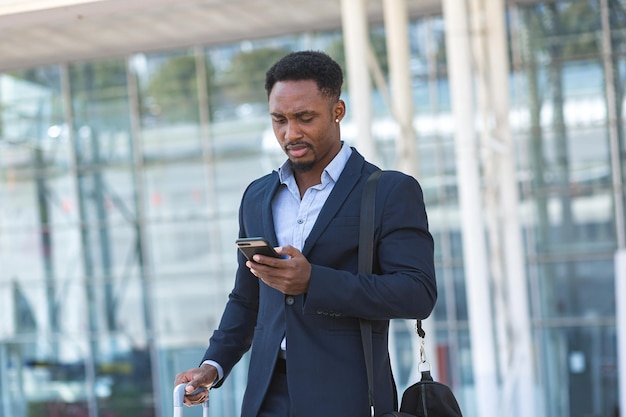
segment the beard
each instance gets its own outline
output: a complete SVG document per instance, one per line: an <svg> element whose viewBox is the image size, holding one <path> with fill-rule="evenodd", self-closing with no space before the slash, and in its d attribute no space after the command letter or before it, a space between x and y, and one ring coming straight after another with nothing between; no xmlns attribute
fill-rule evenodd
<svg viewBox="0 0 626 417"><path fill-rule="evenodd" d="M303 162L293 162L292 160L288 160L291 167L294 172L303 173L309 171L314 167L316 162L315 160L311 161Z"/></svg>
<svg viewBox="0 0 626 417"><path fill-rule="evenodd" d="M315 151L311 145L303 142L292 144L287 145L284 150L287 155L289 154L288 150L289 146L298 145L305 145L314 156L313 160L307 161L296 161L289 159L290 166L294 172L302 173L310 171L314 167L317 162L317 157Z"/></svg>

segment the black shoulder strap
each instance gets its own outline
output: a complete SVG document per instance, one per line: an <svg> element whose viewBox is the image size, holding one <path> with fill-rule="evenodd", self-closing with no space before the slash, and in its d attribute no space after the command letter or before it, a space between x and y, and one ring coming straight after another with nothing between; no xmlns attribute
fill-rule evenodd
<svg viewBox="0 0 626 417"><path fill-rule="evenodd" d="M378 170L371 174L366 182L362 196L361 203L359 240L358 263L360 272L371 273L372 269L374 241L373 243L374 230L375 208L375 199L377 183L382 171Z"/></svg>
<svg viewBox="0 0 626 417"><path fill-rule="evenodd" d="M373 260L375 212L375 197L377 184L382 171L378 170L371 174L367 181L362 195L360 219L359 244L358 258L359 272L371 273ZM374 417L375 413L374 391L373 366L372 327L370 320L361 319L360 324L361 336L366 366L366 370L368 382L368 394L371 416ZM420 337L424 338L425 334L421 324L421 320L416 320L416 331Z"/></svg>
<svg viewBox="0 0 626 417"><path fill-rule="evenodd" d="M358 259L359 272L371 273L372 269L374 241L375 199L376 189L377 183L382 171L378 170L371 174L366 182L362 196L361 203ZM373 363L372 330L371 322L367 320L360 320L361 335L364 353L368 383L368 393L371 416L373 417L375 412L374 398Z"/></svg>

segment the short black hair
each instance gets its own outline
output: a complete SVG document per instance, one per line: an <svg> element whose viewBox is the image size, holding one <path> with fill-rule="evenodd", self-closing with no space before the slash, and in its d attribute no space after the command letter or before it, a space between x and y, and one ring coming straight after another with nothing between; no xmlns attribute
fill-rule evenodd
<svg viewBox="0 0 626 417"><path fill-rule="evenodd" d="M299 51L290 53L285 56L278 61L267 71L266 76L265 87L268 97L275 83L281 81L289 81L314 80L321 94L338 100L340 96L343 83L343 73L340 65L324 52L318 51Z"/></svg>

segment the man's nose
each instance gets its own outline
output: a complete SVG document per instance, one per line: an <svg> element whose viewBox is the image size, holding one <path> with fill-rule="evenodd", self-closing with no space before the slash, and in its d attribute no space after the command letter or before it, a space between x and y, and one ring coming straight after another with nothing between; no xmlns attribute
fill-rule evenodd
<svg viewBox="0 0 626 417"><path fill-rule="evenodd" d="M290 140L296 139L300 137L301 135L301 131L297 123L293 122L288 122L286 126L285 139Z"/></svg>

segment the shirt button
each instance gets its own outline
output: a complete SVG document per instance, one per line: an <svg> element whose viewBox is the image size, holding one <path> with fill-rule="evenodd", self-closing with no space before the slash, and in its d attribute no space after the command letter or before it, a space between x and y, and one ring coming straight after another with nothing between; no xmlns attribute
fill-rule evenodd
<svg viewBox="0 0 626 417"><path fill-rule="evenodd" d="M286 304L291 306L292 305L295 303L295 300L293 296L287 296L285 300Z"/></svg>
<svg viewBox="0 0 626 417"><path fill-rule="evenodd" d="M297 223L299 224L303 224L304 222L304 220L302 219L297 219Z"/></svg>

